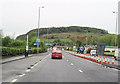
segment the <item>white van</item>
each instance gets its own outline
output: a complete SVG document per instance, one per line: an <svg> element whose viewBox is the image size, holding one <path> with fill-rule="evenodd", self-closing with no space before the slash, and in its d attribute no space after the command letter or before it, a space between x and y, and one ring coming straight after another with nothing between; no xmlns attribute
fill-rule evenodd
<svg viewBox="0 0 120 84"><path fill-rule="evenodd" d="M91 50L90 53L92 55L96 55L96 50Z"/></svg>
<svg viewBox="0 0 120 84"><path fill-rule="evenodd" d="M120 61L120 49L116 49L115 51L115 55L114 55L117 60L119 59Z"/></svg>

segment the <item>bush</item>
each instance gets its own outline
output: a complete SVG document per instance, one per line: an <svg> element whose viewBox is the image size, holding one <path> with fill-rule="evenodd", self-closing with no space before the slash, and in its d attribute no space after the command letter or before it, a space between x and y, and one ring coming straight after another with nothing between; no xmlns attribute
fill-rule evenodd
<svg viewBox="0 0 120 84"><path fill-rule="evenodd" d="M10 38L10 36L5 36L7 37L2 38L2 46L7 47L19 47L17 48L24 47L26 45L26 41L16 40Z"/></svg>
<svg viewBox="0 0 120 84"><path fill-rule="evenodd" d="M2 47L2 56L13 56L20 55L24 54L25 50L25 49L12 48L8 47Z"/></svg>
<svg viewBox="0 0 120 84"><path fill-rule="evenodd" d="M2 47L2 56L10 56L23 55L25 54L25 48L16 48L6 47ZM35 48L30 48L28 51L29 54L36 54L37 53L37 49ZM47 51L46 48L39 48L39 53L42 53Z"/></svg>

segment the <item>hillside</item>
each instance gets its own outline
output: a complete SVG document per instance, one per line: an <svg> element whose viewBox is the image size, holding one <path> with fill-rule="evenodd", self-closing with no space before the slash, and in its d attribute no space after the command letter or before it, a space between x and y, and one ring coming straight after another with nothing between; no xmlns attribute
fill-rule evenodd
<svg viewBox="0 0 120 84"><path fill-rule="evenodd" d="M61 38L63 37L66 38L73 37L75 36L73 35L77 36L75 35L76 33L78 35L80 34L84 37L86 33L86 31L87 29L89 34L90 34L105 35L109 33L105 30L100 29L96 28L86 27L74 26L71 26L67 27L57 27L45 28L41 28L39 29L40 35L39 33L40 37L46 38L45 37L45 33L46 35L48 31L49 37L51 35L52 38L49 39L55 38L53 39L57 38ZM27 33L29 36L29 38L37 37L37 35L38 29L36 29L38 28L34 29L25 34L21 35L16 38L18 40L25 40L26 38ZM53 35L61 34L62 33L63 34L64 32L64 36L60 37L56 37ZM75 33L75 34L72 34L74 33ZM67 35L69 36L66 36Z"/></svg>

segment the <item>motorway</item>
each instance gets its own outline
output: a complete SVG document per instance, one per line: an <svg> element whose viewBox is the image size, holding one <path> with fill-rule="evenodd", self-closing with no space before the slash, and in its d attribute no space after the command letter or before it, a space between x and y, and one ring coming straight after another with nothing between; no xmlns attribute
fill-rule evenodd
<svg viewBox="0 0 120 84"><path fill-rule="evenodd" d="M87 60L77 57L74 56L65 51L63 51L63 59L51 59L51 53L47 54L49 55L40 56L36 56L25 59L4 64L3 65L3 81L6 82L118 82L118 70L116 69L111 68L107 68L101 65L88 60ZM29 67L30 65L34 65L31 69L27 69L28 65Z"/></svg>

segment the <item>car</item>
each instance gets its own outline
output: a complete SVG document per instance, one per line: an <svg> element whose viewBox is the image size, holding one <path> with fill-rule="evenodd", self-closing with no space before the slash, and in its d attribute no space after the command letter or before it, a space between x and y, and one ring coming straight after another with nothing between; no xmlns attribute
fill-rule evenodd
<svg viewBox="0 0 120 84"><path fill-rule="evenodd" d="M78 47L77 52L78 53L84 53L85 48L83 47Z"/></svg>
<svg viewBox="0 0 120 84"><path fill-rule="evenodd" d="M53 50L52 53L51 57L52 59L57 58L62 59L62 51L60 50Z"/></svg>
<svg viewBox="0 0 120 84"><path fill-rule="evenodd" d="M114 56L116 60L120 60L120 49L116 49L115 51L115 55Z"/></svg>
<svg viewBox="0 0 120 84"><path fill-rule="evenodd" d="M96 50L91 50L90 53L92 55L96 55Z"/></svg>

